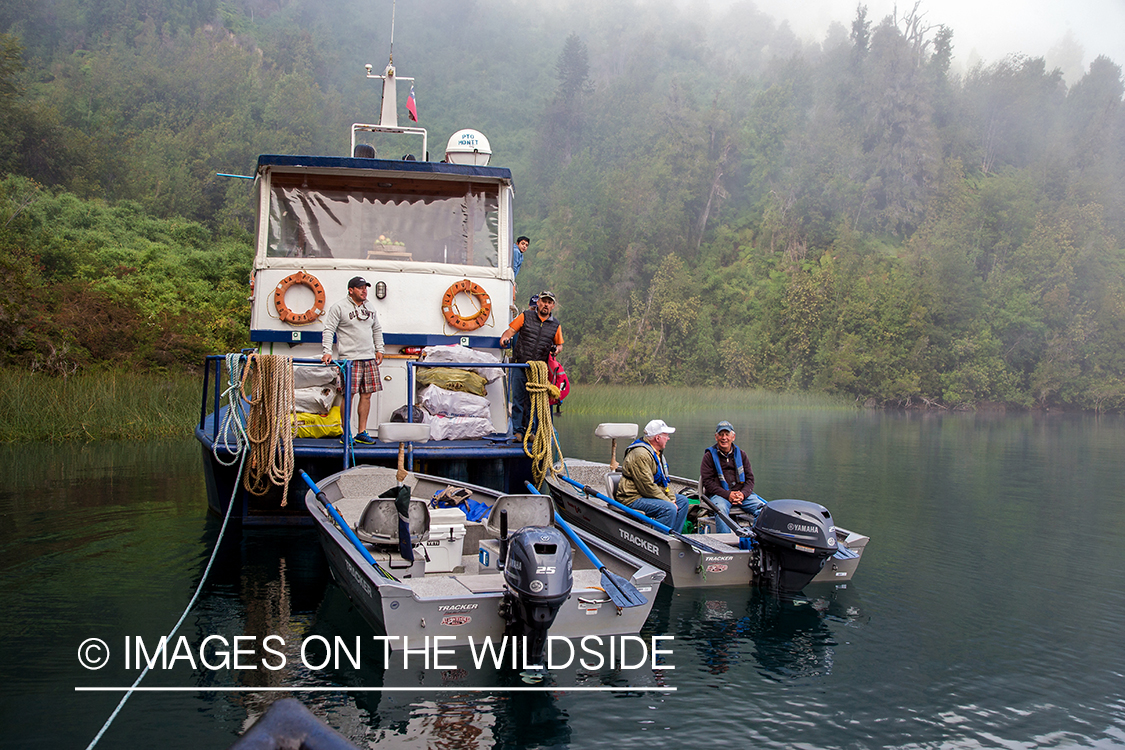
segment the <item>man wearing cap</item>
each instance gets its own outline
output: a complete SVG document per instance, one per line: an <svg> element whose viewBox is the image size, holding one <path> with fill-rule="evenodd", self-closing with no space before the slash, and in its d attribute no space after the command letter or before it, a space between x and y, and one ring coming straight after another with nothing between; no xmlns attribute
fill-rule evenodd
<svg viewBox="0 0 1125 750"><path fill-rule="evenodd" d="M647 515L654 520L677 532L681 531L690 507L688 499L683 495L669 491L670 475L663 452L666 445L675 430L662 420L651 420L645 427L643 438L637 440L626 449L622 465L622 477L615 494L615 499Z"/></svg>
<svg viewBox="0 0 1125 750"><path fill-rule="evenodd" d="M715 433L716 443L705 450L701 463L700 474L704 491L715 505L729 515L734 507L740 507L756 519L765 502L753 492L754 477L748 456L734 442L736 434L731 422L725 420L718 423ZM732 531L721 519L716 520L716 531L723 533Z"/></svg>
<svg viewBox="0 0 1125 750"><path fill-rule="evenodd" d="M370 285L364 278L357 276L349 280L347 297L332 305L324 316L323 347L322 361L327 365L332 359L332 344L335 337L339 359L352 360L351 376L352 380L351 392L359 394L357 409L357 433L354 439L356 443L374 443L366 429L371 403L371 394L382 389L378 365L383 361L384 343L381 327L376 312L365 307Z"/></svg>
<svg viewBox="0 0 1125 750"><path fill-rule="evenodd" d="M519 363L538 361L546 362L549 354L561 350L563 343L560 323L553 315L556 299L552 291L546 290L539 293L534 310L529 309L517 315L508 328L500 337L500 344L503 349L515 334L519 332L513 351L513 361ZM526 386L527 378L527 368L511 368L512 424L517 440L521 440L528 427L530 407Z"/></svg>

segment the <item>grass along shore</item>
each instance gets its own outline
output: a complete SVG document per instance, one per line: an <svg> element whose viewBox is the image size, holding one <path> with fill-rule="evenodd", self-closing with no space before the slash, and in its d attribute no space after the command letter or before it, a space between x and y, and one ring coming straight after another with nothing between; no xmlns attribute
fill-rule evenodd
<svg viewBox="0 0 1125 750"><path fill-rule="evenodd" d="M90 372L63 378L12 370L0 370L0 442L41 442L169 439L189 436L198 419L201 383L197 375L136 373L127 371ZM579 385L575 385L563 408L567 413L603 415L609 417L634 415L658 402L666 414L712 409L718 403L735 410L766 409L855 409L850 399L803 393L781 394L760 390L650 386Z"/></svg>
<svg viewBox="0 0 1125 750"><path fill-rule="evenodd" d="M92 372L61 378L14 370L0 370L0 442L35 441L39 442L129 440L180 438L190 435L198 419L202 382L197 376L188 374L155 374L124 371Z"/></svg>

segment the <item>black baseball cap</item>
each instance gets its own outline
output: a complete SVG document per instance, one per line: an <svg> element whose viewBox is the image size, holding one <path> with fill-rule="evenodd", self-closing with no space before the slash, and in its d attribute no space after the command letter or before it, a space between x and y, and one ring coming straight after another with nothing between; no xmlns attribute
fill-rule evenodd
<svg viewBox="0 0 1125 750"><path fill-rule="evenodd" d="M348 283L348 288L363 287L369 287L372 285L362 277L358 276L352 278Z"/></svg>

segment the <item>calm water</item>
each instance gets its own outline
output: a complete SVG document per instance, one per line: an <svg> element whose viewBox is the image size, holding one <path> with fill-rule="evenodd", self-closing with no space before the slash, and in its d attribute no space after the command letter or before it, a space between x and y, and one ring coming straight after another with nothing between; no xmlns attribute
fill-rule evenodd
<svg viewBox="0 0 1125 750"><path fill-rule="evenodd" d="M459 654L457 671L383 665L381 653L365 649L360 667L305 669L292 646L284 670L193 670L185 663L148 675L145 686L451 686L449 693L304 694L303 702L359 744L385 742L396 747L616 747L685 746L841 748L1125 747L1125 420L1079 416L987 416L778 411L740 414L657 414L679 429L668 446L673 471L693 476L717 419L730 418L753 462L760 495L815 500L831 508L838 522L873 538L856 578L845 588L809 589L812 605L788 606L749 591L661 593L645 631L675 637L664 676L649 670L558 671L556 693L530 694L473 692L469 688L519 684L508 672L478 672ZM79 643L94 636L120 651L125 636L159 637L171 627L194 590L219 529L207 514L198 448L188 442L152 445L0 447L0 585L3 649L0 714L9 747L86 747L121 695L74 692L76 686L130 684L136 675L117 654L101 672L86 671L76 661ZM250 531L224 547L219 570L180 632L194 648L208 636L279 635L292 645L312 635L353 637L372 633L332 584L313 533ZM223 748L277 696L272 694L193 692L134 695L98 747L149 746ZM558 422L567 454L606 460L609 444L591 437L596 420L564 415ZM567 685L675 685L675 693L568 694Z"/></svg>

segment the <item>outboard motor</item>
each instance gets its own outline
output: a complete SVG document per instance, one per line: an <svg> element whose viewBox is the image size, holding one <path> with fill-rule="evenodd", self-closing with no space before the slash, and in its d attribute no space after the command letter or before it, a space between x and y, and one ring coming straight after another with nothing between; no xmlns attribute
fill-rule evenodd
<svg viewBox="0 0 1125 750"><path fill-rule="evenodd" d="M561 531L553 527L529 527L521 529L509 538L503 577L507 585L502 612L508 622L504 635L527 638L525 661L528 665L541 663L548 631L553 623L560 608L570 595L573 583L572 568L572 552L569 541Z"/></svg>
<svg viewBox="0 0 1125 750"><path fill-rule="evenodd" d="M838 549L835 528L830 512L819 504L800 500L783 499L767 502L752 527L759 549L757 568L757 581L780 595L797 594L820 572L826 561Z"/></svg>

